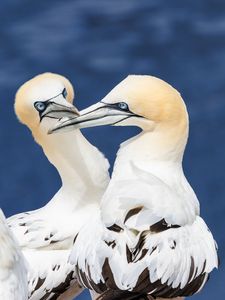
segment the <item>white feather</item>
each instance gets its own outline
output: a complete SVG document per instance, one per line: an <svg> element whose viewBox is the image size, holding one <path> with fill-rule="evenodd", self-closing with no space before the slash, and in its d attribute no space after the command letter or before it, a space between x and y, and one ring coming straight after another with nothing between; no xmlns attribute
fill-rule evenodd
<svg viewBox="0 0 225 300"><path fill-rule="evenodd" d="M102 271L105 260L107 258L117 288L131 291L137 288L137 281L144 270L149 269L149 282L154 283L160 280L161 284L171 285L175 289L182 289L203 272L206 274L200 289L206 280L208 275L219 264L214 240L205 223L198 215L199 211L199 204L195 194L186 179L180 166L176 164L173 166L171 176L167 169L172 167L160 164L159 170L153 169L153 174L146 161L145 166L137 161L118 164L118 160L110 183L101 203L101 215L97 214L93 220L80 231L70 258L86 275L89 282L97 283L102 282L106 284L102 275ZM168 226L174 225L176 227L156 233L151 231L150 227L164 218ZM125 221L128 211L140 207L140 211ZM117 232L106 229L114 224L120 226L122 230ZM132 255L132 262L127 261L127 247ZM138 242L142 234L145 238L140 249ZM148 252L140 259L143 249ZM157 291L149 286L149 293ZM194 273L189 279L191 267ZM111 245L114 240L115 246Z"/></svg>
<svg viewBox="0 0 225 300"><path fill-rule="evenodd" d="M5 300L24 300L28 299L27 271L27 264L23 255L22 254L17 242L12 233L8 227L7 222L1 209L0 211L0 299Z"/></svg>

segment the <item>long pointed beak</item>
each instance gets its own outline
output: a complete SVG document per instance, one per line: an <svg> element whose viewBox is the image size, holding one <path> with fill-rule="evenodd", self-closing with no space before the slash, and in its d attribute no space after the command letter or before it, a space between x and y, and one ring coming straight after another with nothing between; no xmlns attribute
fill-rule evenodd
<svg viewBox="0 0 225 300"><path fill-rule="evenodd" d="M86 109L82 110L79 117L68 115L66 119L59 120L59 121L54 127L49 130L49 134L61 131L70 131L76 128L83 128L99 126L106 125L115 125L120 122L130 117L135 115L129 111L123 111L117 108L116 108L114 104L108 104L101 101L91 106Z"/></svg>
<svg viewBox="0 0 225 300"><path fill-rule="evenodd" d="M65 117L67 117L74 118L75 116L77 117L80 115L77 109L72 105L66 101L63 102L63 104L52 101L49 101L49 102L46 108L40 115L40 120L47 117L48 118L59 119L59 120Z"/></svg>

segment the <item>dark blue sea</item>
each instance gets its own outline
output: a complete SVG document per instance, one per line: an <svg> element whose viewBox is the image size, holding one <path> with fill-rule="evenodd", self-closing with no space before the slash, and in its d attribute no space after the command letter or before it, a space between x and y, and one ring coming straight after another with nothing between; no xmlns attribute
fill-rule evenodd
<svg viewBox="0 0 225 300"><path fill-rule="evenodd" d="M7 216L23 211L35 209L45 204L59 188L60 182L57 172L49 163L27 129L17 121L13 107L15 92L22 83L39 73L50 71L66 75L76 87L76 106L81 109L95 102L102 97L116 84L129 74L151 74L160 77L175 86L182 94L186 102L190 116L190 136L184 160L184 168L187 176L197 194L201 204L201 213L212 231L218 243L221 262L219 270L212 273L211 278L201 293L191 298L196 300L225 299L225 118L225 1L213 0L100 0L41 0L37 1L23 0L1 0L0 15L0 150L0 205ZM120 143L135 133L136 129L117 127L113 128L103 127L83 131L87 137L104 152L112 164L117 150ZM84 293L79 299L89 299L88 293Z"/></svg>

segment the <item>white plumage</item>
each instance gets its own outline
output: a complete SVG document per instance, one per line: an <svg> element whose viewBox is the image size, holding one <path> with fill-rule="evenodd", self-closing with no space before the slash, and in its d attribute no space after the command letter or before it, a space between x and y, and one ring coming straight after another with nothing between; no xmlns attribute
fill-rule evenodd
<svg viewBox="0 0 225 300"><path fill-rule="evenodd" d="M70 259L77 266L80 282L85 286L102 294L103 299L114 299L113 290L121 293L121 299L131 299L125 291L136 293L138 300L141 294L149 294L155 297L171 298L181 296L189 296L201 290L207 280L209 273L218 266L217 250L213 237L203 220L199 215L199 201L184 175L182 167L182 159L188 135L188 117L184 102L177 91L163 81L151 76L130 76L117 86L100 102L84 110L77 119L70 119L62 122L52 129L52 132L78 127L87 127L107 124L114 125L135 125L141 127L142 133L122 144L118 153L110 183L102 199L100 209L96 209L92 221L81 229L76 239Z"/></svg>
<svg viewBox="0 0 225 300"><path fill-rule="evenodd" d="M35 139L41 146L49 160L57 169L62 181L62 186L53 198L42 208L10 217L8 223L17 239L30 266L29 277L29 300L72 299L83 290L76 280L75 266L67 261L76 236L80 229L89 219L95 209L109 181L108 168L108 162L100 152L86 140L79 130L73 133L61 134L52 136L48 135L48 129L66 114L78 115L77 110L72 106L73 90L68 80L61 76L47 73L37 76L23 85L19 90L16 97L15 108L17 115L22 122L30 128Z"/></svg>
<svg viewBox="0 0 225 300"><path fill-rule="evenodd" d="M0 212L0 300L24 300L28 299L27 271L27 265L15 238L10 230L7 225L5 217L1 209Z"/></svg>
<svg viewBox="0 0 225 300"><path fill-rule="evenodd" d="M70 251L68 250L47 250L41 251L25 250L24 254L27 260L31 267L28 278L28 283L29 299L59 299L60 296L67 292L68 289L73 286L77 292L70 298L64 297L64 299L73 299L75 294L76 296L82 292L81 286L77 285L77 280L74 266L67 262L69 257Z"/></svg>

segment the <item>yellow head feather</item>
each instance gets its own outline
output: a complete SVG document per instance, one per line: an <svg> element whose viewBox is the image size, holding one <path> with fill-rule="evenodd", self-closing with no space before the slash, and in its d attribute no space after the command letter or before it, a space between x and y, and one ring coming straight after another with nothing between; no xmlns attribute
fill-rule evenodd
<svg viewBox="0 0 225 300"><path fill-rule="evenodd" d="M38 75L28 81L22 85L19 89L16 94L15 100L15 104L14 106L16 114L19 120L24 124L31 128L35 126L39 121L37 113L34 110L33 103L36 101L43 100L48 97L50 98L54 96L52 87L56 82L62 86L66 87L67 93L67 101L73 104L74 94L74 90L72 85L68 79L60 75L52 73L45 73Z"/></svg>
<svg viewBox="0 0 225 300"><path fill-rule="evenodd" d="M155 77L151 76L143 75L130 75L114 88L106 97L106 99L110 99L109 102L115 102L124 101L129 105L129 109L133 112L150 120L155 122L155 125L160 124L177 124L181 122L186 122L188 125L188 116L185 104L179 92L170 85L164 81Z"/></svg>

